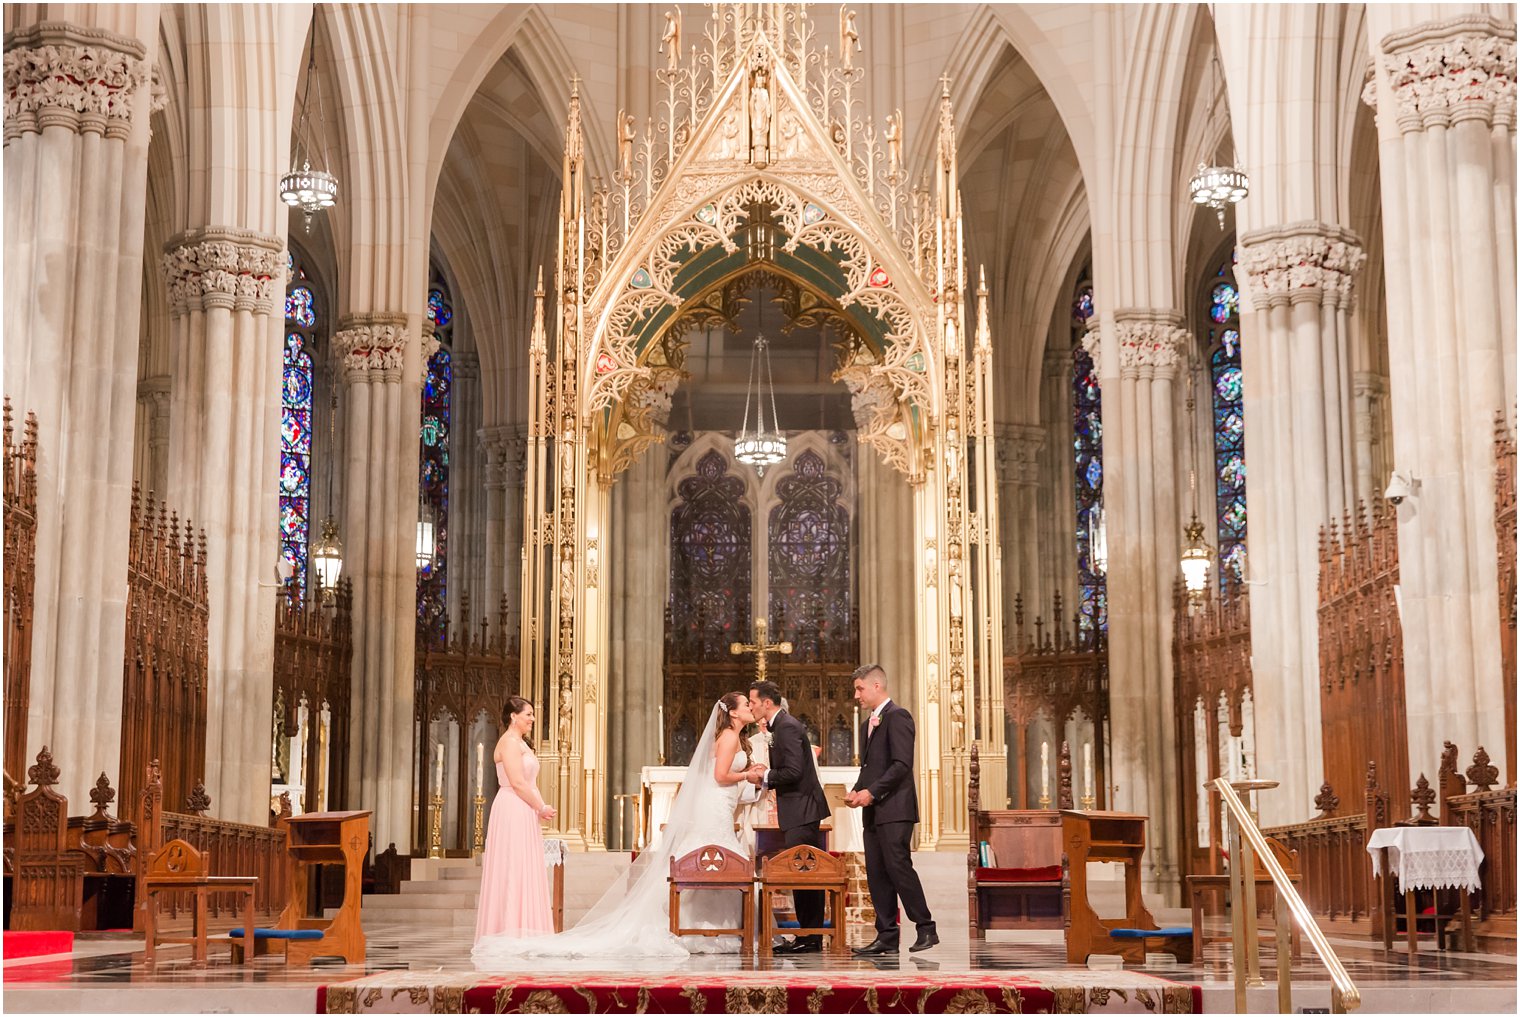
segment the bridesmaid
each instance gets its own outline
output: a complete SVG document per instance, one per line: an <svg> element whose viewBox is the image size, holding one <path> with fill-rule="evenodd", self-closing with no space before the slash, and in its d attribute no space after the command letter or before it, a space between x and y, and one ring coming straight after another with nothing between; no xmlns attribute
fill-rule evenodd
<svg viewBox="0 0 1520 1017"><path fill-rule="evenodd" d="M540 822L554 818L556 811L545 803L535 786L540 764L525 740L535 721L533 705L525 699L513 695L508 701L502 717L506 727L493 752L500 788L494 800L487 829L475 941L498 933L519 938L554 933Z"/></svg>

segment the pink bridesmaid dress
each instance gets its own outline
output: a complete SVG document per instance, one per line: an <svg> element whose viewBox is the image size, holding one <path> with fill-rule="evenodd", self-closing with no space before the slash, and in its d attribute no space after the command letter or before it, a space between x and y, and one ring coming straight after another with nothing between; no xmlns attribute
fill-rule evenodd
<svg viewBox="0 0 1520 1017"><path fill-rule="evenodd" d="M500 786L492 805L483 858L481 887L477 915L476 942L487 936L529 937L554 933L541 823L531 806L511 787L504 764L498 761L495 765ZM535 754L524 745L523 770L529 783L535 783L541 765Z"/></svg>

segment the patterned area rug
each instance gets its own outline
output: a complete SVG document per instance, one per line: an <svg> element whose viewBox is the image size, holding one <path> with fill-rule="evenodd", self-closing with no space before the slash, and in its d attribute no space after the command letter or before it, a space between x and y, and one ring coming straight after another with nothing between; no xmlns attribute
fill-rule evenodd
<svg viewBox="0 0 1520 1017"><path fill-rule="evenodd" d="M1139 973L1122 971L1022 972L1015 974L949 973L936 977L917 974L800 972L790 977L774 972L692 972L684 974L555 977L550 975L482 980L463 975L439 977L439 981L422 985L417 972L396 972L319 988L316 1012L332 1014L383 1013L654 1013L851 1013L874 1014L971 1013L1160 1013L1201 1013L1201 988Z"/></svg>

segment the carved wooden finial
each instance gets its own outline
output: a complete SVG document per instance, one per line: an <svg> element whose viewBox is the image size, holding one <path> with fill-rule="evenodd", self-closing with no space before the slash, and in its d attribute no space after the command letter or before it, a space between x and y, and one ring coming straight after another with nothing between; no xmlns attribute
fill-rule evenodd
<svg viewBox="0 0 1520 1017"><path fill-rule="evenodd" d="M1458 747L1449 740L1443 742L1443 749L1440 759L1439 773L1457 773L1457 767Z"/></svg>
<svg viewBox="0 0 1520 1017"><path fill-rule="evenodd" d="M1375 761L1369 761L1367 770L1366 789L1370 792L1378 789L1377 774L1377 769Z"/></svg>
<svg viewBox="0 0 1520 1017"><path fill-rule="evenodd" d="M293 814L293 807L290 792L291 791L287 790L282 792L279 798L279 808L278 817L282 820L291 818Z"/></svg>
<svg viewBox="0 0 1520 1017"><path fill-rule="evenodd" d="M95 812L93 818L104 818L108 816L109 807L118 794L111 786L108 776L102 771L89 795L90 800L95 807Z"/></svg>
<svg viewBox="0 0 1520 1017"><path fill-rule="evenodd" d="M1334 793L1329 781L1322 783L1318 796L1314 800L1314 804L1320 813L1319 818L1326 818L1333 817L1340 804L1340 800Z"/></svg>
<svg viewBox="0 0 1520 1017"><path fill-rule="evenodd" d="M1487 791L1498 782L1498 769L1491 764L1490 758L1485 749L1480 745L1474 755L1473 760L1473 765L1466 770L1466 779L1480 791Z"/></svg>
<svg viewBox="0 0 1520 1017"><path fill-rule="evenodd" d="M1430 825L1436 822L1435 817L1431 815L1430 806L1436 802L1437 796L1423 772L1419 776L1415 786L1411 793L1411 800L1417 809L1417 813L1411 817L1418 825Z"/></svg>
<svg viewBox="0 0 1520 1017"><path fill-rule="evenodd" d="M1058 771L1058 808L1070 810L1075 808L1072 787L1072 766L1069 742L1063 740L1060 749Z"/></svg>
<svg viewBox="0 0 1520 1017"><path fill-rule="evenodd" d="M29 782L37 788L47 787L57 784L60 774L59 768L55 766L49 747L45 745L38 753L36 757L36 763L28 769L27 773Z"/></svg>
<svg viewBox="0 0 1520 1017"><path fill-rule="evenodd" d="M211 802L203 778L196 782L186 802L186 811L193 815L203 816L211 808Z"/></svg>
<svg viewBox="0 0 1520 1017"><path fill-rule="evenodd" d="M157 786L161 786L162 780L162 773L159 759L155 758L147 763L145 769L145 786L150 787Z"/></svg>

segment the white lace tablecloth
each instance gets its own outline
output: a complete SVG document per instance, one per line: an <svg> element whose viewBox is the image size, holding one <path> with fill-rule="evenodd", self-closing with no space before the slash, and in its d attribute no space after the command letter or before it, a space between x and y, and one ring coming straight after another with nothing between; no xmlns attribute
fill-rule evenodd
<svg viewBox="0 0 1520 1017"><path fill-rule="evenodd" d="M565 865L566 847L564 840L553 838L544 838L544 861L547 868Z"/></svg>
<svg viewBox="0 0 1520 1017"><path fill-rule="evenodd" d="M1388 849L1390 871L1398 877L1400 887L1405 890L1463 888L1475 893L1482 886L1478 869L1485 855L1471 829L1465 827L1392 827L1375 830L1366 847L1371 856L1375 876L1381 874L1382 847Z"/></svg>

